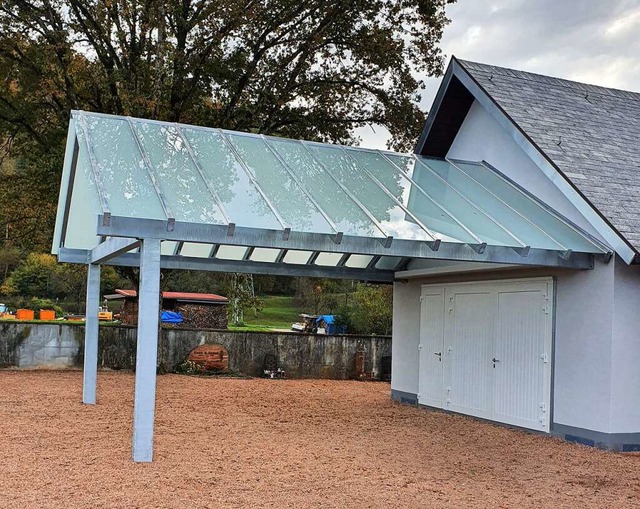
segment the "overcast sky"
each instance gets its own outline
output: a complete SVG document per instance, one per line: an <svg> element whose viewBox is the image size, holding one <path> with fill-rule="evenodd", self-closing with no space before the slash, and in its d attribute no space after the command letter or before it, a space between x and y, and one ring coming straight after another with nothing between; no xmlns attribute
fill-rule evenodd
<svg viewBox="0 0 640 509"><path fill-rule="evenodd" d="M620 88L640 92L640 0L460 0L447 8L447 14L451 22L445 30L441 46L448 63L451 54L463 59L539 73L609 87ZM384 148L388 134L377 126L375 135L369 127L358 130L363 146ZM425 79L427 88L423 93L422 108L428 112L441 79Z"/></svg>

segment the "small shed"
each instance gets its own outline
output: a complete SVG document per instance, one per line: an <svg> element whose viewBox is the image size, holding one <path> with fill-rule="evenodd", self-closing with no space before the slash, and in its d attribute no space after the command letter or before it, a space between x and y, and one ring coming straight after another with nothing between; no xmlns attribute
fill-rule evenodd
<svg viewBox="0 0 640 509"><path fill-rule="evenodd" d="M180 313L183 320L181 324L175 324L176 327L226 329L228 324L226 307L228 303L228 298L215 294L164 291L162 295L162 304L161 309ZM104 296L108 300L122 299L124 301L120 314L122 324L135 325L138 321L138 298L136 290L116 289L114 294Z"/></svg>

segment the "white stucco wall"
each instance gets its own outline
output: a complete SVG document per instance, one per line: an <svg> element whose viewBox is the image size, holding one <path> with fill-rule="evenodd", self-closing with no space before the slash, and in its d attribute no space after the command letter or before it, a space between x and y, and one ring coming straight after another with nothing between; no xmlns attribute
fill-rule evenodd
<svg viewBox="0 0 640 509"><path fill-rule="evenodd" d="M392 389L414 394L418 393L418 355L420 311L419 299L422 283L451 282L529 277L554 276L556 283L553 392L553 422L579 428L608 433L617 432L612 425L610 408L615 404L611 397L613 369L618 369L612 356L612 343L614 324L614 276L616 264L624 264L620 259L614 259L608 264L597 263L593 271L579 271L536 269L510 270L414 278L407 283L395 283L394 288L394 315L392 353ZM635 411L625 409L626 414L637 413L640 408L640 381L633 390L639 392ZM640 432L640 421L633 430L633 424L626 431ZM627 362L631 371L634 360L630 358Z"/></svg>
<svg viewBox="0 0 640 509"><path fill-rule="evenodd" d="M485 160L493 166L533 194L543 199L547 204L584 229L601 240L603 240L600 235L556 186L516 143L504 129L484 108L480 103L474 101L448 153L449 158L470 160L475 161Z"/></svg>
<svg viewBox="0 0 640 509"><path fill-rule="evenodd" d="M615 433L625 433L640 432L640 265L629 266L618 260L615 267L613 306L614 316L611 367L612 376L611 397L611 431Z"/></svg>
<svg viewBox="0 0 640 509"><path fill-rule="evenodd" d="M394 282L393 309L392 349L392 376L391 389L414 394L418 394L418 352L420 325L420 299L421 287L419 281L413 280L407 283Z"/></svg>

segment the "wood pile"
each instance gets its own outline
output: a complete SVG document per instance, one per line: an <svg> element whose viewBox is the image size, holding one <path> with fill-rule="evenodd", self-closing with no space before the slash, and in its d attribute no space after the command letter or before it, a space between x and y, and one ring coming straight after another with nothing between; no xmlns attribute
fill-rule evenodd
<svg viewBox="0 0 640 509"><path fill-rule="evenodd" d="M226 329L228 324L227 313L227 306L223 305L191 304L193 303L178 303L174 311L181 313L184 320L182 324L176 324L175 327L203 328Z"/></svg>

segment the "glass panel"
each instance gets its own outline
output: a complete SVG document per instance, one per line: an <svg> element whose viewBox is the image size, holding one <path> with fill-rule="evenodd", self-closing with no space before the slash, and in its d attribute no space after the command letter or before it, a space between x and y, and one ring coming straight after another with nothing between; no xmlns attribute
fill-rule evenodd
<svg viewBox="0 0 640 509"><path fill-rule="evenodd" d="M160 219L167 219L165 214L127 122L123 119L84 115L89 133L91 144L97 163L97 167L111 213L118 216ZM80 122L74 122L81 146L84 142L84 132Z"/></svg>
<svg viewBox="0 0 640 509"><path fill-rule="evenodd" d="M101 213L98 195L90 165L89 158L84 141L80 139L78 147L77 167L72 192L65 237L63 241L64 247L80 249L90 249L96 246L100 240L96 235L97 215Z"/></svg>
<svg viewBox="0 0 640 509"><path fill-rule="evenodd" d="M415 182L429 192L437 196L460 221L477 236L489 244L519 247L520 245L509 233L510 229L506 225L502 229L501 214L508 214L509 210L495 210L487 208L482 196L477 195L475 187L471 189L461 188L457 186L461 172L444 160L432 160L426 161L421 157L410 174ZM415 202L415 206L421 207L420 197L415 192ZM430 163L427 167L424 163L426 162Z"/></svg>
<svg viewBox="0 0 640 509"><path fill-rule="evenodd" d="M213 244L193 243L185 242L182 247L180 251L180 256L203 258L209 258L213 250Z"/></svg>
<svg viewBox="0 0 640 509"><path fill-rule="evenodd" d="M204 175L212 189L216 192L231 221L239 226L278 230L282 228L276 217L235 158L218 134L214 131L183 126L182 131L189 143Z"/></svg>
<svg viewBox="0 0 640 509"><path fill-rule="evenodd" d="M242 260L246 252L247 248L242 246L237 246L221 245L216 253L215 258L231 260Z"/></svg>
<svg viewBox="0 0 640 509"><path fill-rule="evenodd" d="M226 220L215 203L214 199L194 164L183 141L175 127L152 123L135 122L135 128L143 148L146 152L159 185L171 211L178 221L213 224L226 224Z"/></svg>
<svg viewBox="0 0 640 509"><path fill-rule="evenodd" d="M321 252L316 259L315 264L321 266L331 266L335 267L338 263L342 257L342 254L338 253L331 253Z"/></svg>
<svg viewBox="0 0 640 509"><path fill-rule="evenodd" d="M289 140L280 140L269 138L268 142L278 153L291 169L303 186L311 193L318 204L334 222L339 230L348 235L374 237L383 237L384 235L375 225L362 209L347 195L313 158L301 143Z"/></svg>
<svg viewBox="0 0 640 509"><path fill-rule="evenodd" d="M345 264L345 266L352 268L366 268L373 258L372 256L364 255L351 255Z"/></svg>
<svg viewBox="0 0 640 509"><path fill-rule="evenodd" d="M296 264L306 264L309 259L313 253L312 251L307 251L289 250L285 255L283 260L285 263Z"/></svg>
<svg viewBox="0 0 640 509"><path fill-rule="evenodd" d="M265 262L275 262L281 250L276 249L260 248L255 248L252 253L250 258L252 261Z"/></svg>
<svg viewBox="0 0 640 509"><path fill-rule="evenodd" d="M359 165L367 170L385 186L393 195L419 218L423 223L434 231L446 236L448 242L463 242L476 244L479 242L460 225L461 222L478 237L482 237L474 228L464 222L455 208L450 208L443 195L439 194L440 189L421 186L425 193L418 190L400 169L406 167L408 156L396 156L399 163L397 168L378 153L365 151L350 150L350 154L357 159ZM478 211L472 210L471 214Z"/></svg>
<svg viewBox="0 0 640 509"><path fill-rule="evenodd" d="M481 164L467 163L459 163L456 160L455 164L467 175L495 194L504 202L519 212L530 221L540 228L536 228L528 222L518 230L520 236L526 238L531 245L539 248L558 249L557 244L551 241L547 236L541 235L542 230L568 248L577 251L594 252L594 245L582 235L551 214L547 210L525 194L521 192L493 171ZM505 217L500 220L512 220L512 217ZM429 165L433 163L429 160Z"/></svg>
<svg viewBox="0 0 640 509"><path fill-rule="evenodd" d="M172 241L162 241L161 244L161 255L164 255L171 256L175 255L175 252L178 245L178 242Z"/></svg>
<svg viewBox="0 0 640 509"><path fill-rule="evenodd" d="M401 257L392 257L382 256L375 265L375 269L388 270L392 270L396 268L402 259Z"/></svg>
<svg viewBox="0 0 640 509"><path fill-rule="evenodd" d="M326 168L364 205L381 224L387 234L399 239L416 240L430 240L429 235L407 217L404 211L371 180L345 153L342 149L331 146L322 146L314 144L308 146Z"/></svg>
<svg viewBox="0 0 640 509"><path fill-rule="evenodd" d="M262 139L254 137L228 134L228 138L235 147L241 157L254 176L258 184L267 196L274 207L290 227L296 231L327 233L332 233L333 229L316 207L302 191L295 181L266 145Z"/></svg>

